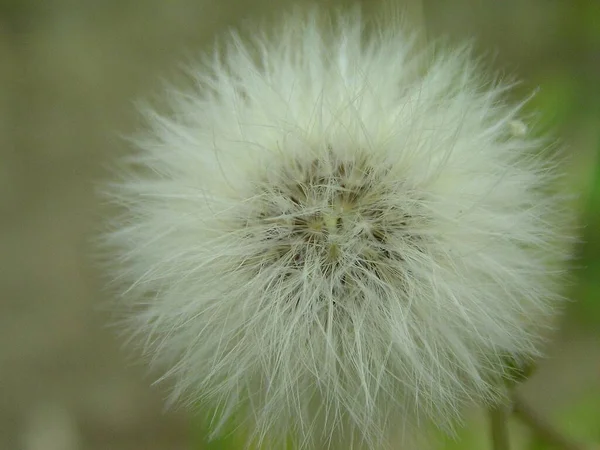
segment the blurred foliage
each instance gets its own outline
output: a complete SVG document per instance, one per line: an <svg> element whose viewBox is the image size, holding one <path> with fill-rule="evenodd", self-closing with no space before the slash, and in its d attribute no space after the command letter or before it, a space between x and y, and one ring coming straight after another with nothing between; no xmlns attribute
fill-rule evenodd
<svg viewBox="0 0 600 450"><path fill-rule="evenodd" d="M562 411L555 415L554 419L561 425L561 429L566 433L579 439L584 442L591 442L600 443L600 428L599 424L600 412L600 386L594 386L586 391L582 396Z"/></svg>
<svg viewBox="0 0 600 450"><path fill-rule="evenodd" d="M588 444L600 442L600 427L598 427L598 419L600 415L600 386L596 386L584 393L579 398L575 399L561 411L549 412L545 411L539 412L548 420L562 433L578 443ZM439 444L436 448L440 450L491 449L491 444L489 438L489 425L487 421L487 416L484 411L480 411L469 421L467 426L460 430L455 438L440 436ZM511 443L514 450L564 450L551 445L542 439L516 418L512 418L509 424L511 435ZM593 449L595 447L585 447Z"/></svg>
<svg viewBox="0 0 600 450"><path fill-rule="evenodd" d="M586 227L582 238L583 242L580 258L582 267L576 287L574 296L577 301L577 310L579 322L595 327L600 321L600 227L600 165L596 163L596 173L590 191L585 223ZM598 152L600 155L600 144L598 144Z"/></svg>
<svg viewBox="0 0 600 450"><path fill-rule="evenodd" d="M550 132L567 142L567 153L572 164L568 186L572 193L577 194L578 198L574 210L580 214L577 220L580 241L577 247L573 264L573 286L568 295L575 301L570 310L577 323L597 330L600 322L600 86L597 73L597 66L600 61L600 1L573 1L570 7L563 7L564 16L561 23L562 29L557 31L568 43L567 48L587 56L587 64L544 66L531 76L532 80L540 89L528 106L539 113L537 126L544 132Z"/></svg>

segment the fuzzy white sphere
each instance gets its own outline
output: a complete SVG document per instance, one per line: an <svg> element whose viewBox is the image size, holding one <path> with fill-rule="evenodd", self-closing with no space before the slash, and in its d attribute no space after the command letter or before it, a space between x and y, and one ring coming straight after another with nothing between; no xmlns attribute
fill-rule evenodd
<svg viewBox="0 0 600 450"><path fill-rule="evenodd" d="M172 115L149 114L150 130L138 141L131 169L110 193L126 211L107 239L119 255L118 275L128 286L123 296L133 309L128 317L133 333L142 338L147 354L174 384L173 399L214 406L219 417L248 425L254 439L272 442L266 448L280 448L289 437L300 447L388 448L396 431L427 418L443 428L450 425L467 402L492 403L499 399L499 380L508 373L507 360L521 362L538 354L537 325L547 319L559 299L556 290L560 247L555 244L561 201L544 190L557 171L537 155L541 142L515 130L520 107L504 101L505 85L485 80L467 50L436 52L422 72L405 35L394 28L367 33L357 14L344 17L323 28L318 14L289 17L274 36L260 35L249 46L233 36L222 54L194 74L196 88L184 93L171 93Z"/></svg>

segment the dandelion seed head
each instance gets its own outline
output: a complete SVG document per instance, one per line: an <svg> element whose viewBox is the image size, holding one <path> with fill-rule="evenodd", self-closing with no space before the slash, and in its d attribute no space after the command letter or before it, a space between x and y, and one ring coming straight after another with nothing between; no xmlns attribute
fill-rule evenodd
<svg viewBox="0 0 600 450"><path fill-rule="evenodd" d="M506 85L488 82L468 49L415 55L410 39L396 28L367 33L359 15L342 16L329 27L320 27L318 13L290 16L275 35L260 35L249 45L233 35L223 53L193 72L194 90L171 93L172 113L166 116L147 110L149 129L139 140L125 175L109 194L125 211L106 239L118 256L118 278L125 283L123 301L131 307L127 324L153 363L173 385L172 400L208 405L216 410L213 431L216 436L229 418L248 427L253 440L281 444L292 436L299 448L390 448L394 435L428 421L449 430L467 403L492 404L501 398L499 383L507 374L506 357L521 363L539 355L539 325L549 319L560 302L558 287L565 252L558 232L564 220L561 199L546 188L559 175L555 165L537 156L545 142L530 135L519 117L521 107L505 100Z"/></svg>

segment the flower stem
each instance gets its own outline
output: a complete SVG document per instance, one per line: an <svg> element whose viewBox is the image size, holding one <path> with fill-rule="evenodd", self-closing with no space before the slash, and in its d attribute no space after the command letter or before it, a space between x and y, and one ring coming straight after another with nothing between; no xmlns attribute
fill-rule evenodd
<svg viewBox="0 0 600 450"><path fill-rule="evenodd" d="M499 405L489 411L490 417L491 433L493 448L493 450L510 450L510 445L508 425L508 408L504 405Z"/></svg>
<svg viewBox="0 0 600 450"><path fill-rule="evenodd" d="M533 430L542 440L558 449L565 450L584 450L585 447L581 444L572 440L568 437L564 435L558 430L547 420L543 417L530 405L522 398L517 395L513 396L513 413L517 416Z"/></svg>

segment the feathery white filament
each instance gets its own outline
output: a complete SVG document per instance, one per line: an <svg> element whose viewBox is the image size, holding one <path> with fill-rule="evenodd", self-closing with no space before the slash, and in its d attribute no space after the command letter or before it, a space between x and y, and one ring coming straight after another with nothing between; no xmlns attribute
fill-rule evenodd
<svg viewBox="0 0 600 450"><path fill-rule="evenodd" d="M233 37L223 57L216 57L209 68L195 72L197 90L172 97L173 115L150 114L150 129L132 158L133 168L110 194L126 209L121 221L107 239L120 255L119 275L128 285L125 295L133 309L129 317L133 332L145 339L146 352L174 383L173 398L215 405L224 419L241 410L256 439L282 442L292 435L302 448L339 444L343 448L386 448L397 428L424 418L448 427L466 402L493 402L497 397L496 381L506 372L505 358L521 361L536 355L538 340L532 323L546 319L557 301L555 264L560 258L555 235L560 201L543 193L555 170L534 155L541 142L529 137L524 126L513 132L520 108L504 102L505 86L484 82L466 50L438 54L420 76L406 37L396 29L367 34L358 16L347 17L327 31L317 25L318 14L289 17L275 37L259 37L248 47Z"/></svg>

